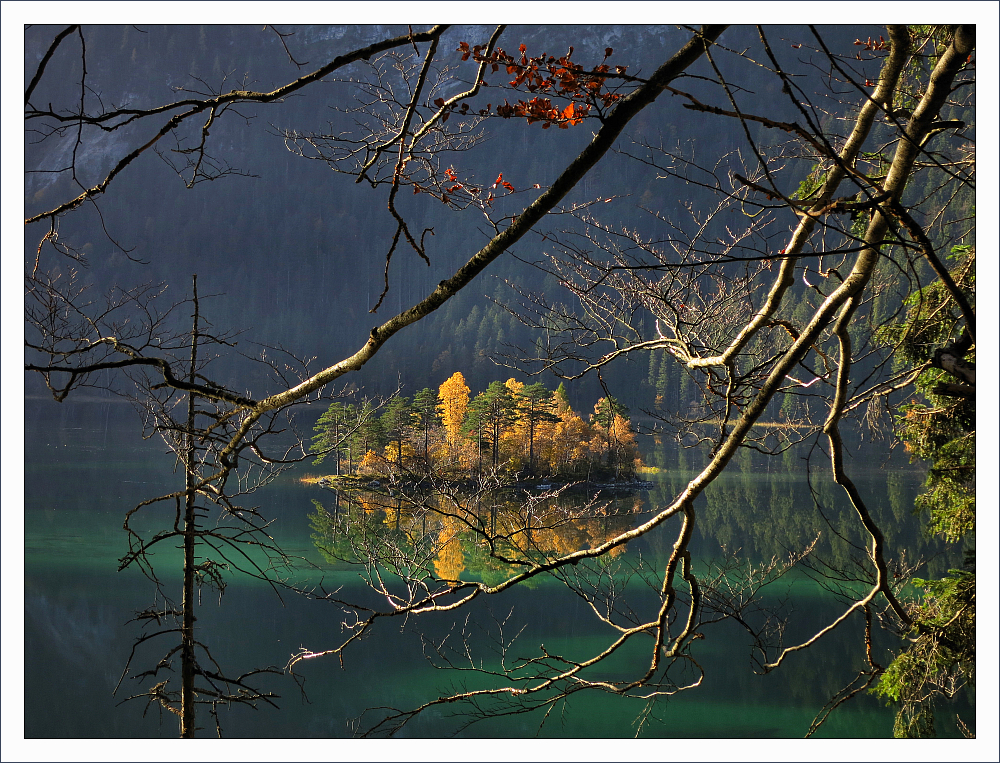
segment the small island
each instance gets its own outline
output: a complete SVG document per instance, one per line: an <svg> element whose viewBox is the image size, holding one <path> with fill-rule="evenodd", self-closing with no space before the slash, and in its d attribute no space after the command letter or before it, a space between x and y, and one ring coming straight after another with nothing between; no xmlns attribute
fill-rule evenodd
<svg viewBox="0 0 1000 763"><path fill-rule="evenodd" d="M332 472L304 480L336 488L372 490L402 483L440 483L478 485L486 478L504 487L543 491L576 484L604 490L646 490L651 485L636 478L644 471L627 408L613 397L600 397L587 421L571 408L563 383L551 391L540 382L528 385L513 379L492 382L486 390L473 396L461 372L456 372L436 389L426 388L409 397L397 395L379 405L368 400L359 405L334 401L315 424L311 450L318 455L313 464L330 463Z"/></svg>

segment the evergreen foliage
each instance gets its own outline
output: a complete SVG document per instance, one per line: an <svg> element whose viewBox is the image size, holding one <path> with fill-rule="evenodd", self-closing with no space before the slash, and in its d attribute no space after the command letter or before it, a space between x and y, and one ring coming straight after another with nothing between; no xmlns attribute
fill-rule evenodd
<svg viewBox="0 0 1000 763"><path fill-rule="evenodd" d="M914 578L912 584L923 591L923 599L910 607L913 621L908 643L883 673L874 691L899 708L893 732L900 737L934 737L942 703L975 686L975 551L967 546L965 566L935 580ZM915 500L915 511L927 514L927 530L954 544L970 543L975 534L975 399L937 394L948 374L936 367L921 371L914 386L927 403L914 399L900 408L896 429L912 459L929 462L930 466L923 492ZM882 329L881 339L898 344L897 365L905 370L929 365L937 348L961 341L962 318L951 294L939 280L907 297L908 311L904 322ZM950 273L956 285L973 304L975 297L975 247L960 245L952 248ZM960 732L971 733L963 719L955 717ZM975 360L974 349L967 354L968 360Z"/></svg>

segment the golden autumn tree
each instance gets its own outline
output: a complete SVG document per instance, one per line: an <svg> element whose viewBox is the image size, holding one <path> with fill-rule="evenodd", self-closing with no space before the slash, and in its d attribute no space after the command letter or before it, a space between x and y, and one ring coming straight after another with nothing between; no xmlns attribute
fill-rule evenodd
<svg viewBox="0 0 1000 763"><path fill-rule="evenodd" d="M518 471L523 467L526 461L528 434L527 420L519 406L513 410L513 423L500 436L500 443L501 451L506 455L513 470ZM504 384L516 401L520 401L522 392L526 385L511 376Z"/></svg>
<svg viewBox="0 0 1000 763"><path fill-rule="evenodd" d="M554 425L554 431L547 451L543 451L543 456L547 458L552 472L572 472L580 464L589 460L590 454L589 442L592 437L591 427L566 401L557 395L557 412L558 420Z"/></svg>
<svg viewBox="0 0 1000 763"><path fill-rule="evenodd" d="M439 386L439 396L441 401L439 407L442 423L446 430L448 443L453 447L458 446L463 440L462 427L468 405L470 391L462 373L457 371Z"/></svg>

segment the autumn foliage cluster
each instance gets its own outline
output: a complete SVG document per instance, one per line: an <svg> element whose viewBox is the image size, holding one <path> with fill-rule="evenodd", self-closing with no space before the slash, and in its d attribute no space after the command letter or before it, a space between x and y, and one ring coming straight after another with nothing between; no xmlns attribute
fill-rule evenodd
<svg viewBox="0 0 1000 763"><path fill-rule="evenodd" d="M317 422L312 447L318 463L330 458L336 461L336 474L396 476L402 473L436 475L455 480L489 473L521 477L583 479L632 479L639 464L639 456L627 409L613 398L600 398L587 420L570 407L563 384L553 392L540 383L527 385L513 378L492 383L487 390L473 396L461 372L456 372L435 390L419 390L412 398L398 395L380 407L367 402L359 406L335 401Z"/></svg>
<svg viewBox="0 0 1000 763"><path fill-rule="evenodd" d="M546 94L568 99L569 103L561 109L548 98L538 94L529 101L519 100L514 105L506 101L496 106L495 114L503 118L524 117L529 124L541 121L543 129L555 125L562 129L578 124L591 113L592 108L610 107L622 96L606 86L609 80L624 78L627 66L615 66L613 70L606 62L613 52L613 48L606 48L603 62L590 70L571 60L573 47L563 56L557 57L545 54L528 57L526 45L520 44L517 57L499 48L487 53L484 46L461 42L458 49L464 62L470 58L486 65L495 73L502 69L514 78L507 84L513 88L523 88L532 93ZM490 115L494 107L490 104L477 112L482 116ZM439 108L446 105L443 97L434 102ZM462 114L468 113L467 103L458 108Z"/></svg>

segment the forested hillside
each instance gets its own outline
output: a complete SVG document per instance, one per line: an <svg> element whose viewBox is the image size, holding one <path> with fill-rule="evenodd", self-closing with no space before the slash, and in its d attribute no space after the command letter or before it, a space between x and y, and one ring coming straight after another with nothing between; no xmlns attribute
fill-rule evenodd
<svg viewBox="0 0 1000 763"><path fill-rule="evenodd" d="M384 249L391 234L391 215L371 190L320 162L303 159L283 137L282 130L335 132L354 129L348 78L366 76L367 66L354 63L322 89L269 105L240 105L240 118L220 119L211 132L218 179L189 187L174 173L187 159L172 149L146 154L116 179L115 191L101 197L100 212L89 207L60 222L60 234L87 258L78 276L99 294L117 282L170 283L162 301L185 296L175 274L197 274L207 300L204 313L221 330L244 332L240 349L254 357L270 344L323 363L360 344L382 315L408 307L459 263L462 250L485 239L477 219L415 196L399 199L415 230L430 229L431 266L415 256L394 257L387 302L372 316L383 286ZM516 286L562 299L554 276L537 268L554 248L541 231L488 270L475 287L456 296L420 325L409 328L405 343L390 345L352 382L370 394L388 394L401 378L412 390L439 385L459 368L476 389L509 377L511 369L496 366L512 345L532 349L539 336L501 306L517 306ZM249 36L238 27L204 25L196 27L94 27L87 69L107 103L138 108L193 90L237 87L249 72L255 88L265 89L300 73L270 30ZM684 195L627 155L649 155L647 145L691 155L699 143L721 153L734 149L740 134L727 122L676 107L667 123L642 114L631 124L617 154L608 155L566 199L570 205L603 200L592 212L598 217L655 236L657 217L713 208L713 193L696 182L684 185ZM500 172L520 192L551 183L565 159L574 155L590 136L586 126L555 131L494 119L482 141L448 159L451 166L489 186ZM572 46L577 60L599 62L607 45L637 75L652 70L663 50L683 40L683 32L673 27L589 27L531 26L507 32L532 50L562 54ZM652 408L656 399L696 401L694 383L661 352L629 360L615 368L612 392L635 412ZM76 138L68 133L28 149L27 216L44 209L74 184L67 176L43 171L67 160ZM384 36L383 27L291 28L297 60L314 61ZM77 168L85 186L108 169L129 132L95 133L77 152ZM63 77L42 79L35 96L39 101L72 99L80 63L61 50L67 61ZM566 384L570 400L580 408L604 394L595 377ZM762 100L772 101L779 85L766 79L752 84ZM28 35L28 60L41 58L46 37ZM833 43L850 48L857 30L831 30ZM484 29L457 27L449 36L477 41ZM729 33L737 46L753 40L753 30L736 28ZM580 226L563 216L549 231ZM245 381L259 371L252 364L238 372ZM547 373L541 378L552 387L559 382ZM809 159L789 159L807 169ZM714 226L734 220L732 211ZM766 128L751 126L757 138ZM38 243L26 242L29 254Z"/></svg>

